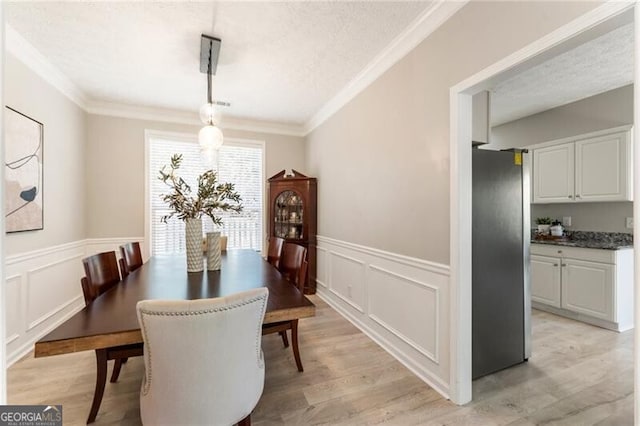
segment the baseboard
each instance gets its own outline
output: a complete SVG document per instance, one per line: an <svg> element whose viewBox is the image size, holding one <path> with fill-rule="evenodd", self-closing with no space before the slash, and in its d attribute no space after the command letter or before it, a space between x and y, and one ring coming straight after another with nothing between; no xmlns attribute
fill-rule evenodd
<svg viewBox="0 0 640 426"><path fill-rule="evenodd" d="M83 298L79 297L71 301L72 308L69 312L55 321L48 324L46 328L40 333L32 337L26 342L22 344L19 348L15 350L10 354L8 354L6 362L8 368L27 354L33 351L35 343L40 339L52 331L61 324L66 321L85 307Z"/></svg>
<svg viewBox="0 0 640 426"><path fill-rule="evenodd" d="M426 370L415 364L403 351L396 347L348 311L332 300L331 297L327 297L323 288L318 288L317 294L321 299L345 318L387 352L428 385L442 395L445 399L450 399L448 384L444 382L439 378L431 374Z"/></svg>
<svg viewBox="0 0 640 426"><path fill-rule="evenodd" d="M620 332L627 331L634 328L633 324L629 325L620 324L588 316L583 314L577 313L560 308L550 306L536 302L532 302L532 308L547 312L574 320L586 323L613 331Z"/></svg>
<svg viewBox="0 0 640 426"><path fill-rule="evenodd" d="M445 397L449 399L449 354L448 339L449 317L448 313L449 273L448 266L318 235L316 280L318 284L317 294L332 307L420 378Z"/></svg>

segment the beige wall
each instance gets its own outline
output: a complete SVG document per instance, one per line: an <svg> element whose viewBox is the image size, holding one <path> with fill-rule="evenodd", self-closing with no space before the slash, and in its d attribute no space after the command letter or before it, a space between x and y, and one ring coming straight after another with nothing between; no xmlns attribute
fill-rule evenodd
<svg viewBox="0 0 640 426"><path fill-rule="evenodd" d="M494 127L492 133L491 149L522 147L542 142L559 139L633 123L633 85L629 85L559 107ZM618 202L614 203L576 203L541 205L537 204L531 205L532 225L536 217L548 217L560 219L564 216L572 216L572 226L566 229L575 230L631 233L632 229L626 228L626 217L633 217L633 202Z"/></svg>
<svg viewBox="0 0 640 426"><path fill-rule="evenodd" d="M5 101L7 105L39 121L44 124L43 202L44 218L44 230L7 234L6 241L6 254L10 255L83 239L85 238L85 195L84 164L86 133L86 113L8 52L5 57Z"/></svg>
<svg viewBox="0 0 640 426"><path fill-rule="evenodd" d="M449 257L449 88L491 64L597 6L597 2L471 2L383 75L308 136L306 158L309 172L318 177L319 235L447 264Z"/></svg>
<svg viewBox="0 0 640 426"><path fill-rule="evenodd" d="M610 128L633 123L633 85L628 85L623 87L590 97L501 125L491 128L491 143L487 146L493 149L499 149L526 146L548 141Z"/></svg>
<svg viewBox="0 0 640 426"><path fill-rule="evenodd" d="M197 134L199 127L195 126L96 115L90 114L88 118L87 172L86 177L88 187L87 196L87 234L89 238L118 237L144 237L144 147L145 143L144 134L145 129ZM294 168L304 173L304 146L303 139L299 137L230 130L224 130L225 137L259 140L265 141L265 174L267 178L283 169Z"/></svg>

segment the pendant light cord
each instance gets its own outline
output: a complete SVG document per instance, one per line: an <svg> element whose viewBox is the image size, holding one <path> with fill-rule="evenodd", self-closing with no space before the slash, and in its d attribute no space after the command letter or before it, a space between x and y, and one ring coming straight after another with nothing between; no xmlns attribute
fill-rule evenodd
<svg viewBox="0 0 640 426"><path fill-rule="evenodd" d="M211 89L212 83L212 76L211 69L212 63L211 59L212 53L212 42L210 41L209 57L207 73L208 95L208 103L212 105L212 87Z"/></svg>

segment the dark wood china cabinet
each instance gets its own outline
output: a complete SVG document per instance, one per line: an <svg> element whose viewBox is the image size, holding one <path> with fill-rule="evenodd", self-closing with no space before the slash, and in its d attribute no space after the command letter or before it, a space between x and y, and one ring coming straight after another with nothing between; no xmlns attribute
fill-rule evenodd
<svg viewBox="0 0 640 426"><path fill-rule="evenodd" d="M309 268L305 285L305 294L312 294L316 293L316 243L317 221L317 180L294 170L292 175L286 175L285 170L282 171L268 179L269 187L269 239L276 237L284 238L285 242L298 244L307 248L307 253Z"/></svg>

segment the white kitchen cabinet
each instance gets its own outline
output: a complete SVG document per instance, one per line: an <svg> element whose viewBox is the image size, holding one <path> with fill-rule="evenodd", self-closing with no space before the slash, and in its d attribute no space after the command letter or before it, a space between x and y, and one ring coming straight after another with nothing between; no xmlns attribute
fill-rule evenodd
<svg viewBox="0 0 640 426"><path fill-rule="evenodd" d="M632 155L631 130L630 125L604 131L600 131L530 147L533 151L533 163L532 176L533 190L532 203L554 203L632 201Z"/></svg>
<svg viewBox="0 0 640 426"><path fill-rule="evenodd" d="M574 159L575 143L568 143L534 150L533 161L533 194L534 203L564 203L573 201L574 191L574 167L575 163Z"/></svg>
<svg viewBox="0 0 640 426"><path fill-rule="evenodd" d="M533 307L567 317L617 331L623 331L633 328L633 249L604 250L537 244L531 244L531 298Z"/></svg>
<svg viewBox="0 0 640 426"><path fill-rule="evenodd" d="M559 308L561 307L561 276L560 259L551 257L532 255L530 272L531 276L531 297L532 301L542 303Z"/></svg>
<svg viewBox="0 0 640 426"><path fill-rule="evenodd" d="M614 265L570 259L564 259L561 265L562 275L562 300L561 307L565 309L605 320L614 322L614 279Z"/></svg>
<svg viewBox="0 0 640 426"><path fill-rule="evenodd" d="M630 173L632 169L630 150L630 141L629 132L619 132L614 134L580 140L575 143L575 201L580 202L632 200L631 188L632 184Z"/></svg>

